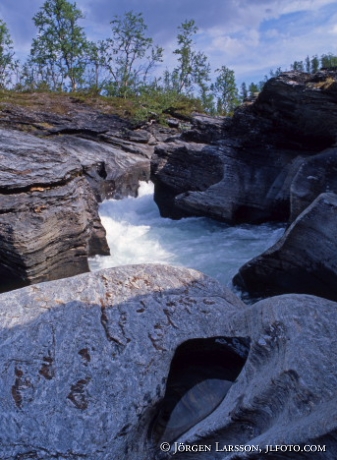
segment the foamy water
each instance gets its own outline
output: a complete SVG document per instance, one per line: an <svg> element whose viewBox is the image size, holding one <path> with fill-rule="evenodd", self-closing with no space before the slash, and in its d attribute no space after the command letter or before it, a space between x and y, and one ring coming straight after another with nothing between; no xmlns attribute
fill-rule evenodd
<svg viewBox="0 0 337 460"><path fill-rule="evenodd" d="M158 209L153 200L153 183L141 183L138 198L129 197L122 200L107 200L102 203L99 211L102 223L106 229L108 242L111 252L111 256L97 256L89 260L90 269L93 270L129 264L150 263L166 263L194 268L203 272L217 279L225 285L230 285L232 277L245 262L264 251L278 240L284 232L284 225L274 224L230 226L205 218L185 218L178 221L160 217Z"/></svg>

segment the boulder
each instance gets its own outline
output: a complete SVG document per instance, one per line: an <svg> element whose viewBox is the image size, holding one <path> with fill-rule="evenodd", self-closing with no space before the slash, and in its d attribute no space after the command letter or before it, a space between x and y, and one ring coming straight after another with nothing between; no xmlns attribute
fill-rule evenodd
<svg viewBox="0 0 337 460"><path fill-rule="evenodd" d="M214 280L194 270L160 265L140 265L115 268L32 286L0 296L0 334L1 338L0 385L2 413L0 436L0 457L4 458L118 460L173 459L177 445L183 446L180 459L233 459L260 458L265 455L266 446L287 445L320 445L324 451L315 451L315 459L334 460L337 440L337 410L333 400L337 381L336 366L337 303L312 296L290 295L268 299L248 307ZM270 453L271 458L294 458L294 451ZM228 445L246 445L246 451L236 452L225 450ZM312 458L313 453L301 451L295 456L304 459ZM192 453L188 447L202 446ZM167 449L167 442L173 449L166 452L160 450Z"/></svg>
<svg viewBox="0 0 337 460"><path fill-rule="evenodd" d="M48 141L39 139L30 135L14 131L0 130L0 186L1 204L0 227L0 257L1 291L24 285L69 276L88 271L87 257L97 254L109 254L105 233L98 215L98 206L88 182L84 176L81 165L75 157L68 154L62 147Z"/></svg>
<svg viewBox="0 0 337 460"><path fill-rule="evenodd" d="M163 217L179 218L189 214L176 207L175 197L177 196L177 191L182 192L186 192L190 190L206 190L210 185L215 184L221 180L223 167L221 158L216 148L200 143L187 143L180 140L175 140L170 142L158 144L151 162L151 177L155 184L155 193L154 198L158 206Z"/></svg>
<svg viewBox="0 0 337 460"><path fill-rule="evenodd" d="M146 449L149 426L157 411L157 405L164 395L166 382L171 360L177 347L186 340L221 336L223 331L222 323L229 314L245 307L240 300L215 281L196 271L159 265L122 267L32 286L0 295L0 305L2 356L0 367L0 385L2 412L0 436L0 458L71 459L85 458L96 460L112 458L116 460L153 458Z"/></svg>
<svg viewBox="0 0 337 460"><path fill-rule="evenodd" d="M305 293L317 295L337 301L337 245L336 238L337 216L337 195L333 193L323 193L316 198L297 218L291 225L281 239L273 246L262 254L243 265L233 280L233 283L252 295L266 297L272 295L286 293Z"/></svg>
<svg viewBox="0 0 337 460"><path fill-rule="evenodd" d="M228 317L230 328L224 327L223 334L235 338L246 337L250 339L249 353L240 373L224 398L211 414L171 442L173 451L163 454L158 452L151 458L160 459L177 458L199 460L238 460L271 458L275 459L304 459L335 460L337 441L337 410L335 402L335 392L337 377L334 364L337 357L336 335L337 303L316 297L304 295L285 295L264 300L238 313ZM181 452L173 453L180 446ZM191 404L185 410L191 412ZM296 450L290 450L293 445Z"/></svg>

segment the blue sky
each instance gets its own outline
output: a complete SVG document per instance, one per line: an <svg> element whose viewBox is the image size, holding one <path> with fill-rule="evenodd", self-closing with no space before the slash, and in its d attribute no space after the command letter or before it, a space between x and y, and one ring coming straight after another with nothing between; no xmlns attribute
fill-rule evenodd
<svg viewBox="0 0 337 460"><path fill-rule="evenodd" d="M165 48L165 65L170 68L175 64L173 53L178 26L185 20L194 19L199 29L196 39L196 49L204 52L208 57L213 70L225 65L235 71L237 83L262 80L269 70L281 66L285 71L293 61L304 59L307 55L311 56L331 52L337 55L337 2L329 0L152 0L117 0L77 0L77 5L85 14L85 18L80 24L85 28L88 38L92 40L107 38L110 32L109 22L116 15L121 15L127 11L142 12L148 28L148 34L153 38L155 43ZM36 33L32 18L43 4L45 0L0 0L0 18L6 22L10 30L18 57L23 61L29 52L32 39Z"/></svg>

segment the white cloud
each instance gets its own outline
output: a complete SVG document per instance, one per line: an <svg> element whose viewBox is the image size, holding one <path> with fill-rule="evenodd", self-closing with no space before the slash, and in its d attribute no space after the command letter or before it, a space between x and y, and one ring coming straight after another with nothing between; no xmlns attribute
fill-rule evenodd
<svg viewBox="0 0 337 460"><path fill-rule="evenodd" d="M279 14L285 14L303 11L314 11L324 6L336 3L335 0L294 0L290 2L286 2L281 0L279 0Z"/></svg>

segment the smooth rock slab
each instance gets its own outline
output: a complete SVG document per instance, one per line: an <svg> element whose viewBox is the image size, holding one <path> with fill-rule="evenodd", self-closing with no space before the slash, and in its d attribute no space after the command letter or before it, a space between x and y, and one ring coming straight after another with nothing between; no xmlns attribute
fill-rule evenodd
<svg viewBox="0 0 337 460"><path fill-rule="evenodd" d="M155 405L164 394L167 375L174 352L179 344L188 339L221 335L223 319L230 313L244 307L241 301L215 281L193 270L163 266L134 266L107 270L29 287L0 296L1 347L0 370L0 400L2 416L0 422L0 457L4 459L32 458L40 459L63 458L72 459L85 458L93 460L106 459L149 458L144 448L149 423L154 414Z"/></svg>
<svg viewBox="0 0 337 460"><path fill-rule="evenodd" d="M0 422L0 457L4 459L45 459L142 460L167 458L196 459L262 459L261 454L216 452L216 445L250 444L260 446L282 444L319 444L327 446L324 453L315 452L315 459L334 460L337 442L337 408L334 402L337 382L336 363L337 303L310 296L290 295L264 300L250 307L245 306L229 291L210 278L194 270L160 265L138 265L111 269L33 286L0 296L0 400L2 415ZM194 360L198 354L203 355L202 343L226 344L237 354L245 356L246 362L224 399L210 412L207 406L201 421L197 410L194 425L189 419L187 431L178 435L173 425L168 427L176 442L212 446L212 452L183 453L176 457L171 452L163 453L158 446L164 439L155 442L151 434L156 431L154 425L178 349L196 341L198 345L188 346ZM295 459L293 451L270 457ZM296 453L296 458L314 458L312 453ZM182 420L185 416L181 405L172 415L172 424L179 408ZM181 402L190 406L194 401L186 395ZM196 389L200 399L204 390L203 382ZM209 362L203 369L206 376L214 363ZM176 386L179 382L179 365L176 369ZM211 376L213 387L218 390L217 382ZM248 340L250 344L248 358L246 354ZM190 415L195 414L192 405Z"/></svg>

